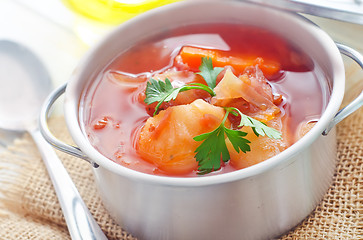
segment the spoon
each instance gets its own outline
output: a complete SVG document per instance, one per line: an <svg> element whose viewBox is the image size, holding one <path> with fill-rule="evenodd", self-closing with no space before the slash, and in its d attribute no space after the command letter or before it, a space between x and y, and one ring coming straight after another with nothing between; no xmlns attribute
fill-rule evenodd
<svg viewBox="0 0 363 240"><path fill-rule="evenodd" d="M51 146L43 138L39 130L38 123L39 113L44 100L52 88L50 77L44 66L36 56L26 48L17 43L6 40L0 40L0 127L4 129L16 131L28 131L36 143L51 179L57 195L72 239L76 240L103 239L107 239L87 208L75 186L67 172Z"/></svg>

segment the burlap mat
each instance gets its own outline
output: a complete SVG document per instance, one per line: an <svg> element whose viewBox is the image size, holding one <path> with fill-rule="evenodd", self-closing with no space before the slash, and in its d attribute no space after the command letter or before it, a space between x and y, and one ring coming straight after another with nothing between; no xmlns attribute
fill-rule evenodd
<svg viewBox="0 0 363 240"><path fill-rule="evenodd" d="M7 151L0 154L0 169L1 185L0 194L3 213L0 213L0 239L70 239L56 196L39 154L31 138L27 134L22 138L17 140ZM326 194L323 200L310 215L298 226L279 239L285 240L296 239L363 239L363 193L361 188L363 183L363 108L338 125L338 144L337 167L334 182ZM93 181L90 165L84 161L70 156L57 151L87 205L109 239L135 239L126 232L111 219L102 205ZM53 131L57 137L67 142L71 141L66 129L63 118L59 117L52 120L50 124Z"/></svg>

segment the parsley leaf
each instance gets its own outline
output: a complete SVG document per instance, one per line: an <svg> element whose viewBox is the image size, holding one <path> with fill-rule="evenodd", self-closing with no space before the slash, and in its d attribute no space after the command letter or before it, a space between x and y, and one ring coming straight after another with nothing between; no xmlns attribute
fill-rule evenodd
<svg viewBox="0 0 363 240"><path fill-rule="evenodd" d="M146 104L150 104L154 102L158 102L163 101L174 92L174 89L169 79L167 78L166 77L165 82L152 79L151 78L149 82L147 82L146 90L145 91L146 97L144 101Z"/></svg>
<svg viewBox="0 0 363 240"><path fill-rule="evenodd" d="M218 75L224 68L218 67L213 67L212 59L208 57L202 57L202 63L199 68L200 72L196 73L203 77L210 88L213 89L216 87L216 79Z"/></svg>
<svg viewBox="0 0 363 240"><path fill-rule="evenodd" d="M156 105L154 115L158 112L160 105L164 102L168 102L176 99L177 95L181 92L186 91L192 89L198 89L206 91L212 96L216 96L215 95L214 91L209 87L203 84L197 83L186 84L186 85L180 87L174 88L167 77L164 82L160 80L151 79L147 84L145 92L146 97L144 101L148 105L158 101L158 104Z"/></svg>
<svg viewBox="0 0 363 240"><path fill-rule="evenodd" d="M230 108L233 110L237 111L240 116L241 116L241 120L239 126L239 127L246 126L250 126L254 132L256 136L265 136L265 135L270 138L277 139L281 139L281 137L282 133L275 129L267 126L266 124L241 113L238 109L234 108Z"/></svg>
<svg viewBox="0 0 363 240"><path fill-rule="evenodd" d="M195 157L199 167L198 170L200 175L206 174L216 170L220 169L221 165L221 159L225 162L229 161L230 157L228 149L226 145L225 138L226 137L228 138L237 152L241 151L245 152L250 151L250 146L247 144L251 142L243 137L247 135L247 133L241 131L229 129L224 125L230 111L230 109L226 109L227 111L221 124L216 129L211 132L199 135L193 138L196 141L203 141L195 151L196 153Z"/></svg>
<svg viewBox="0 0 363 240"><path fill-rule="evenodd" d="M221 166L221 156L224 162L226 162L230 159L230 155L225 142L225 128L223 123L217 128L211 132L200 135L192 139L199 141L203 141L203 143L196 149L196 153L195 157L198 162L199 168L198 167L199 174L206 174L219 169Z"/></svg>
<svg viewBox="0 0 363 240"><path fill-rule="evenodd" d="M265 124L248 116L243 114L237 109L233 107L225 107L226 113L220 125L213 131L199 135L193 138L196 141L203 141L195 151L195 157L199 167L198 170L200 175L206 174L218 170L221 166L221 158L225 163L231 158L225 141L228 138L237 154L241 151L245 153L251 150L249 143L251 143L248 139L244 138L247 134L246 132L230 129L225 127L225 123L229 113L231 113L236 116L240 115L241 119L240 126L251 126L256 136L261 135L276 139L281 138L281 132L269 127Z"/></svg>
<svg viewBox="0 0 363 240"><path fill-rule="evenodd" d="M239 153L239 149L240 150L245 153L248 151L250 151L250 146L247 144L251 142L250 141L244 138L247 134L247 133L242 131L225 128L225 132L228 138L232 144L237 153Z"/></svg>
<svg viewBox="0 0 363 240"><path fill-rule="evenodd" d="M176 99L177 95L181 92L186 91L192 89L199 89L207 91L211 96L216 96L213 90L216 85L216 79L218 75L223 69L218 67L213 68L212 59L208 57L202 57L202 63L199 68L201 72L197 73L203 77L208 85L208 86L199 83L195 83L187 84L178 88L174 88L168 78L165 79L165 82L159 80L151 79L147 84L145 92L146 96L144 102L148 105L158 101L158 104L156 105L154 115L159 111L160 105L164 102L168 102Z"/></svg>

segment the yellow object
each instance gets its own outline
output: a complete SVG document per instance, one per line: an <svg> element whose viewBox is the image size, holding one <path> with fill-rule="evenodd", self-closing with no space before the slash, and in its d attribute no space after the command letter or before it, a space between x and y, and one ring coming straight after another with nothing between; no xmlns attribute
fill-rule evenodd
<svg viewBox="0 0 363 240"><path fill-rule="evenodd" d="M103 23L110 24L118 24L131 18L141 13L154 8L174 2L180 1L182 0L63 0L66 6L67 6L74 11L86 17Z"/></svg>

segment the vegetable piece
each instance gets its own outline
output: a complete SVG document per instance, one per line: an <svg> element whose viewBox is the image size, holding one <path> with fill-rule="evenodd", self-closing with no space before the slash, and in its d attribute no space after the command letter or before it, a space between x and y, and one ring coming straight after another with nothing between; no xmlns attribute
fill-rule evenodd
<svg viewBox="0 0 363 240"><path fill-rule="evenodd" d="M246 67L255 65L259 65L260 69L262 70L266 77L270 78L278 74L281 69L280 64L274 61L266 61L261 58L257 56L230 56L230 53L218 50L205 49L187 46L184 46L181 50L179 54L175 59L177 64L181 65L186 64L192 71L197 71L202 62L201 59L207 57L211 59L215 67L224 67L228 65L233 67L239 74L243 73Z"/></svg>
<svg viewBox="0 0 363 240"><path fill-rule="evenodd" d="M262 80L257 77L250 77L246 74L241 75L239 78L233 74L233 72L228 68L224 76L214 90L216 95L212 100L213 104L224 107L225 106L230 106L230 104L233 100L241 98L247 102L257 107L259 112L253 112L252 116L261 121L266 122L274 118L281 110L273 103L273 96L271 88L267 83L264 76Z"/></svg>
<svg viewBox="0 0 363 240"><path fill-rule="evenodd" d="M171 83L169 79L165 78L165 82L159 80L151 79L150 80L147 84L146 91L145 90L146 97L144 101L146 104L150 104L156 102L158 102L157 106L155 107L155 111L153 115L155 116L159 109L160 105L164 102L168 102L171 100L175 100L179 92L188 91L186 90L194 89L198 89L207 91L211 96L215 95L214 91L209 87L203 84L197 83L186 84L186 85L179 87L174 88Z"/></svg>
<svg viewBox="0 0 363 240"><path fill-rule="evenodd" d="M306 134L316 125L316 121L310 121L308 122L304 122L300 123L298 127L297 126L296 137L295 135L296 141L303 137Z"/></svg>
<svg viewBox="0 0 363 240"><path fill-rule="evenodd" d="M103 118L97 121L93 126L94 129L96 130L100 130L105 128L108 123L110 119L109 117L103 117Z"/></svg>
<svg viewBox="0 0 363 240"><path fill-rule="evenodd" d="M107 79L120 85L123 87L130 89L134 89L138 88L140 84L141 84L147 80L146 76L142 75L136 76L138 75L130 74L126 73L117 71L109 71L105 73L105 76L107 76Z"/></svg>
<svg viewBox="0 0 363 240"><path fill-rule="evenodd" d="M148 118L138 137L136 146L137 152L144 160L153 164L165 174L174 175L186 174L197 170L198 164L194 157L194 152L200 143L193 140L193 137L213 130L220 124L225 114L224 108L214 106L200 99L199 99L187 105L172 106L165 110L159 112L156 116ZM228 118L225 125L229 126Z"/></svg>
<svg viewBox="0 0 363 240"><path fill-rule="evenodd" d="M279 131L282 137L278 139L270 138L267 136L257 136L252 128L248 126L243 126L240 130L247 133L246 139L250 141L250 146L253 151L245 153L239 153L233 150L233 146L229 139L226 140L226 144L228 149L230 153L230 165L237 169L242 169L254 165L274 156L286 149L291 143L292 138L288 136L287 125L288 118L284 117L277 117L267 123L270 129L280 130Z"/></svg>
<svg viewBox="0 0 363 240"><path fill-rule="evenodd" d="M226 163L230 158L230 152L226 144L227 138L230 146L231 144L238 155L241 152L245 153L251 150L249 143L252 143L246 138L247 132L236 130L226 128L224 124L227 118L229 113L242 116L240 126L250 126L257 137L261 135L276 139L281 139L281 133L274 129L269 127L265 124L249 117L243 114L236 108L225 108L226 113L222 122L216 129L211 132L194 137L194 141L203 141L203 143L197 148L195 157L198 163L199 174L206 174L218 170L221 166L221 159Z"/></svg>

